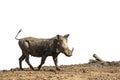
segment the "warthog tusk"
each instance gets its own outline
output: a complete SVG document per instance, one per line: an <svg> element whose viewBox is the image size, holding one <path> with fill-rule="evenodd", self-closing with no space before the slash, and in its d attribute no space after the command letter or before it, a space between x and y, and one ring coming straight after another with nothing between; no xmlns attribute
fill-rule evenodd
<svg viewBox="0 0 120 80"><path fill-rule="evenodd" d="M74 49L73 47L71 52L75 51L74 50Z"/></svg>

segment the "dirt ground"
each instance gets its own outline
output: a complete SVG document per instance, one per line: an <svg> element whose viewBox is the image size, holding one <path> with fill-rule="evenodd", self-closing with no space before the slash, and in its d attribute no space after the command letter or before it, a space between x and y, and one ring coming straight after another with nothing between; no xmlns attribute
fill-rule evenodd
<svg viewBox="0 0 120 80"><path fill-rule="evenodd" d="M120 64L116 63L111 63L113 64L107 63L102 63L98 64L94 63L90 64L92 63L86 63L88 64L84 64L70 65L63 65L59 66L61 70L62 71L56 71L54 66L45 66L40 69L42 70L36 71L38 70L34 71L30 69L28 68L27 68L23 70L21 70L18 68L16 68L8 70L1 70L0 73L0 80L120 80Z"/></svg>

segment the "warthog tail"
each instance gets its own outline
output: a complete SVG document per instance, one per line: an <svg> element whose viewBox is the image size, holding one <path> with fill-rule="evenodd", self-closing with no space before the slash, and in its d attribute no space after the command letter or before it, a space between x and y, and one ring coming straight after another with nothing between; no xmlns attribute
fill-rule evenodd
<svg viewBox="0 0 120 80"><path fill-rule="evenodd" d="M19 40L17 37L22 30L23 29L20 29L15 37L16 40Z"/></svg>

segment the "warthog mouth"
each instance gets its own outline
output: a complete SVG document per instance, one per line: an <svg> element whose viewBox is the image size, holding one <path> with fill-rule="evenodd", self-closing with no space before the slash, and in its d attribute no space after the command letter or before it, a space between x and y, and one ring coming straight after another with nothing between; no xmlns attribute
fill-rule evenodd
<svg viewBox="0 0 120 80"><path fill-rule="evenodd" d="M66 55L67 57L71 57L73 55Z"/></svg>
<svg viewBox="0 0 120 80"><path fill-rule="evenodd" d="M66 56L71 57L74 50L74 48L71 49L73 50L68 50L65 54ZM67 53L67 54L66 55L66 53Z"/></svg>

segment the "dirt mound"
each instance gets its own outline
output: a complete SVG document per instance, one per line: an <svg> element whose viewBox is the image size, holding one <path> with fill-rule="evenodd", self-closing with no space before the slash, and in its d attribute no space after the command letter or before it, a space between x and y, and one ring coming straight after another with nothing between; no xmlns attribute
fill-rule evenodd
<svg viewBox="0 0 120 80"><path fill-rule="evenodd" d="M34 71L28 68L23 69L25 70L20 70L19 68L15 68L10 70L1 70L0 73L0 80L120 80L120 67L118 63L120 62L107 62L106 64L98 63L90 63L86 64L70 65L63 65L59 66L61 70L62 71L56 71L54 66L45 66L40 69L42 70Z"/></svg>
<svg viewBox="0 0 120 80"><path fill-rule="evenodd" d="M108 62L110 61L103 62L97 61L92 61L94 62L89 62L88 65L97 66L111 66L116 67L120 67L120 61L115 62L117 61Z"/></svg>

